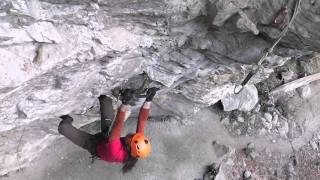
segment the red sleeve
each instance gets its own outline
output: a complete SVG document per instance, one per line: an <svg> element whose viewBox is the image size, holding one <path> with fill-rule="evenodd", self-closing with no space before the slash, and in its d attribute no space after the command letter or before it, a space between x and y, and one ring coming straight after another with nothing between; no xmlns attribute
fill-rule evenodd
<svg viewBox="0 0 320 180"><path fill-rule="evenodd" d="M120 106L117 113L116 119L112 127L110 134L108 138L108 142L111 142L112 141L120 138L122 129L123 127L125 116L126 111L125 110L121 110L121 107L123 106Z"/></svg>
<svg viewBox="0 0 320 180"><path fill-rule="evenodd" d="M149 115L149 110L151 109L147 108L143 108L143 106L142 106L139 113L139 117L136 131L137 133L141 133L144 134L144 132L145 124L147 120Z"/></svg>

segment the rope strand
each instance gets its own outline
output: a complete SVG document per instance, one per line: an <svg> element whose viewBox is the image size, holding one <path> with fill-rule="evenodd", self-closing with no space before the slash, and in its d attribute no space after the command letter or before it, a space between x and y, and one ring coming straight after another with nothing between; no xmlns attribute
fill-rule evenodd
<svg viewBox="0 0 320 180"><path fill-rule="evenodd" d="M244 87L253 77L259 70L262 66L262 64L266 59L267 56L272 53L275 47L287 33L289 28L292 24L299 11L301 0L297 0L295 6L293 14L288 24L281 32L278 38L269 49L265 52L256 65L257 66L252 68L254 69L247 75L245 79L240 85L236 85L234 89L234 93L237 94L238 94L242 91ZM237 90L239 91L236 91Z"/></svg>

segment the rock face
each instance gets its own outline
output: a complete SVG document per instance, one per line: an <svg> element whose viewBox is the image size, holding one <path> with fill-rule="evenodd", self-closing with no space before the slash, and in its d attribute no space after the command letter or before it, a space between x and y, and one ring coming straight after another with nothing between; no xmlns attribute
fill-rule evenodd
<svg viewBox="0 0 320 180"><path fill-rule="evenodd" d="M311 89L309 85L308 85L301 87L297 89L299 93L299 95L302 96L300 97L304 99L311 98L309 97L313 94L312 93Z"/></svg>
<svg viewBox="0 0 320 180"><path fill-rule="evenodd" d="M221 100L223 107L225 111L231 111L237 109L241 111L248 111L252 110L255 107L258 102L258 93L257 88L253 85L247 85L249 86L245 86L243 90L238 94L233 94L226 97Z"/></svg>
<svg viewBox="0 0 320 180"><path fill-rule="evenodd" d="M146 71L154 82L161 86L167 101L161 101L161 96L155 104L164 109L169 110L168 114L179 115L184 119L184 114L190 110L177 106L178 112L167 106L175 103L169 99L172 97L180 99L181 104L189 103L195 112L198 108L211 105L228 95L233 93L234 85L240 81L250 69L249 63L256 62L265 48L270 46L271 39L275 39L282 28L269 25L273 17L286 1L282 0L235 1L215 0L208 1L202 0L175 0L171 1L163 0L116 1L112 0L83 1L77 0L1 0L0 5L0 53L2 58L0 64L0 174L26 166L37 154L58 136L57 132L58 116L64 114L84 114L90 108L97 105L96 97L102 94L110 94L110 90L119 86L129 78ZM281 48L276 49L277 59L287 59L302 56L320 50L319 15L320 2L316 1L302 1L301 10L288 34L281 42ZM254 83L263 80L273 70L266 66L266 71L256 77ZM82 118L74 123L79 126L95 121L99 118ZM292 9L294 3L289 1L288 7ZM263 31L264 36L255 36Z"/></svg>

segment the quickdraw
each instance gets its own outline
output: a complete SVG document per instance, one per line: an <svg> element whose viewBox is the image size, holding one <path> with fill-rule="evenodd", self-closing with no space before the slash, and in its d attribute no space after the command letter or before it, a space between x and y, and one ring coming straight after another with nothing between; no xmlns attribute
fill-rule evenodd
<svg viewBox="0 0 320 180"><path fill-rule="evenodd" d="M246 85L254 76L261 68L263 63L268 55L272 53L275 47L286 34L289 28L293 22L295 18L298 13L300 6L301 0L297 0L296 2L294 11L292 16L288 24L281 32L279 36L279 37L269 49L267 49L260 59L257 64L253 66L253 68L249 73L241 84L235 85L234 90L234 94L238 94L243 90ZM280 16L286 15L288 11L288 9L286 8L282 8L275 16L272 23L276 23L276 24L281 22L285 19L284 18L280 18Z"/></svg>
<svg viewBox="0 0 320 180"><path fill-rule="evenodd" d="M272 25L276 27L277 27L284 23L285 18L288 14L288 8L286 7L284 7L280 9L277 14L273 17L272 21Z"/></svg>

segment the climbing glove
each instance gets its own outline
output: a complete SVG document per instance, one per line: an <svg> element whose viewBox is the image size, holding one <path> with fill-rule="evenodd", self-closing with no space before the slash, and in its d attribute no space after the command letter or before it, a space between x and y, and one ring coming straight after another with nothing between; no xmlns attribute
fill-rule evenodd
<svg viewBox="0 0 320 180"><path fill-rule="evenodd" d="M130 89L125 89L122 93L121 91L122 100L122 104L127 105L129 105L131 100L133 99L134 90Z"/></svg>
<svg viewBox="0 0 320 180"><path fill-rule="evenodd" d="M150 87L147 91L146 96L146 101L148 102L152 101L156 93L157 90L158 92L159 88L153 87L151 89Z"/></svg>

